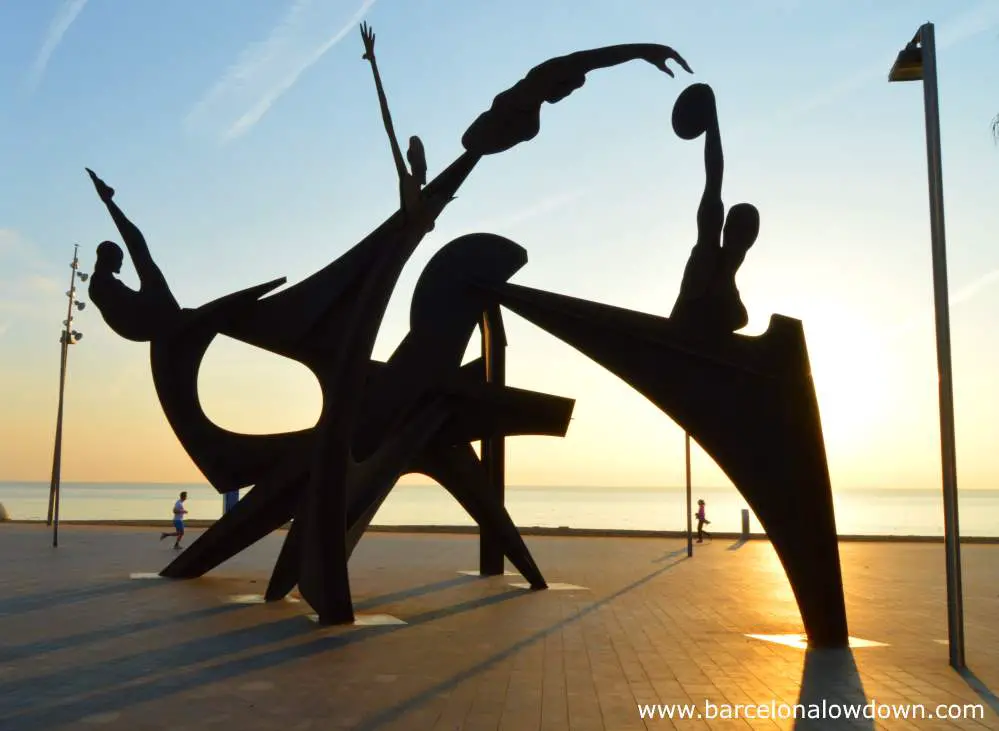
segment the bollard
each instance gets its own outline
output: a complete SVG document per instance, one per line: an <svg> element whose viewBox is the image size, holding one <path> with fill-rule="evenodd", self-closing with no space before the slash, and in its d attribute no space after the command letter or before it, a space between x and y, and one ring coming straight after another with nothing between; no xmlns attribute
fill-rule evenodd
<svg viewBox="0 0 999 731"><path fill-rule="evenodd" d="M749 526L750 522L750 511L747 509L742 509L741 513L742 523L742 538L747 539L749 538L750 532Z"/></svg>
<svg viewBox="0 0 999 731"><path fill-rule="evenodd" d="M239 490L223 493L223 497L224 503L222 512L227 513L232 509L233 509L240 499Z"/></svg>

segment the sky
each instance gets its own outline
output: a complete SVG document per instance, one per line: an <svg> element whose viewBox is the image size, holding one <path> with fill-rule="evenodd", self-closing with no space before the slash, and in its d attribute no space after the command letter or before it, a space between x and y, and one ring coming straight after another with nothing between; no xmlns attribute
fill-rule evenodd
<svg viewBox="0 0 999 731"><path fill-rule="evenodd" d="M120 239L83 170L90 166L117 190L116 201L140 227L181 305L193 306L280 275L297 282L343 253L398 207L396 176L357 28L362 19L375 27L379 64L399 136L421 135L432 177L461 152L460 135L494 97L548 57L617 43L654 42L672 46L694 69L672 79L640 61L590 75L584 88L544 111L538 138L482 161L403 271L373 354L384 360L406 332L412 287L429 257L452 238L475 230L501 234L525 246L531 259L514 282L667 316L696 233L695 214L703 183L702 142L675 138L668 122L675 97L690 83L709 82L717 97L725 156L724 202L750 201L762 212L761 234L737 276L753 335L764 332L773 313L804 321L834 488L932 488L940 485L939 425L923 105L920 84L888 84L886 75L897 52L926 20L936 23L960 489L999 488L999 341L993 324L999 316L999 153L989 123L999 109L999 2L884 0L874 3L791 0L720 0L699 4L660 0L508 0L502 3L416 3L400 0L172 0L169 4L118 0L0 1L0 480L48 480L51 468L58 386L59 340L75 243L83 272L91 269L97 242ZM683 431L611 374L539 329L508 312L508 383L577 399L567 438L519 437L508 440L508 482L517 485L661 486L683 484ZM146 346L114 336L92 305L73 320L85 337L69 353L62 478L68 481L203 481L165 422L153 389ZM210 349L200 375L201 400L211 419L235 431L265 433L310 427L320 412L320 388L304 366L221 337ZM693 476L700 485L728 484L709 458L695 447ZM136 274L127 263L122 278L136 287Z"/></svg>

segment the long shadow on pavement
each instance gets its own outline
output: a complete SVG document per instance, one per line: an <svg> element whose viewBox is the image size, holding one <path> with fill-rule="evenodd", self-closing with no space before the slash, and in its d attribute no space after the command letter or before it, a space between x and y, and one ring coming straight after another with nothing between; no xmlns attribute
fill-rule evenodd
<svg viewBox="0 0 999 731"><path fill-rule="evenodd" d="M874 720L858 716L848 720L841 716L835 719L829 713L842 712L845 708L858 709L858 713L868 701L852 651L848 649L808 649L806 653L798 702L807 714L811 708L814 714L824 716L820 718L796 718L794 727L795 731L804 731L808 729L825 729L845 727L853 729L875 729Z"/></svg>
<svg viewBox="0 0 999 731"><path fill-rule="evenodd" d="M672 551L668 552L658 558L653 559L652 563L661 563L685 554L687 553L687 548L682 548Z"/></svg>
<svg viewBox="0 0 999 731"><path fill-rule="evenodd" d="M0 663L18 661L44 653L59 651L92 643L104 641L149 630L155 630L174 625L180 625L246 608L246 605L228 604L153 619L114 625L84 632L73 635L19 645L0 647ZM0 685L0 693L4 687Z"/></svg>
<svg viewBox="0 0 999 731"><path fill-rule="evenodd" d="M411 617L406 625L377 626L350 630L349 634L315 637L315 625L301 614L289 618L205 638L199 638L168 647L82 668L76 667L48 675L0 683L0 727L5 731L26 731L53 727L89 716L114 711L138 704L361 642L370 638L527 595L522 589L471 600ZM284 647L205 667L191 667L237 654L304 637L315 638L310 642Z"/></svg>
<svg viewBox="0 0 999 731"><path fill-rule="evenodd" d="M9 597L0 599L0 618L15 614L45 609L84 601L95 598L141 590L154 585L163 585L157 582L128 580L79 589L62 589L43 593Z"/></svg>
<svg viewBox="0 0 999 731"><path fill-rule="evenodd" d="M999 697L990 689L969 669L966 668L958 672L966 682L992 711L999 715Z"/></svg>
<svg viewBox="0 0 999 731"><path fill-rule="evenodd" d="M308 642L278 648L206 667L186 669L190 666L275 643L314 634L314 625L302 615L205 639L195 640L159 651L138 654L87 670L78 668L48 676L0 685L0 709L5 709L5 697L22 701L9 710L0 710L0 725L6 731L33 731L154 700L359 643L368 639L531 594L519 589L472 600L407 618L408 625L378 626L352 630L348 634L317 637ZM581 610L575 615L538 632L466 670L410 699L381 712L360 727L366 731L380 727L468 678L480 673L521 649L573 623L676 566L681 560L660 568ZM147 676L162 671L165 675L149 680ZM44 695L39 692L44 687L52 690Z"/></svg>
<svg viewBox="0 0 999 731"><path fill-rule="evenodd" d="M410 711L452 689L461 683L485 671L523 649L572 624L659 576L687 559L685 558L662 567L582 609L576 614L538 631L503 650L408 699L397 704L377 714L356 727L356 731L373 731L398 719Z"/></svg>
<svg viewBox="0 0 999 731"><path fill-rule="evenodd" d="M456 578L441 581L383 595L368 598L354 603L354 611L363 611L378 606L406 599L413 598L452 588L469 584L481 580L479 577L469 576L461 576Z"/></svg>

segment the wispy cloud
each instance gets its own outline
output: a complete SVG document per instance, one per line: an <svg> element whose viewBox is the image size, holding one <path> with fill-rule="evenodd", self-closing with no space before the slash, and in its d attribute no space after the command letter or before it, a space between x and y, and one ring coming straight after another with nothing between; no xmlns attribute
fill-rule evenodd
<svg viewBox="0 0 999 731"><path fill-rule="evenodd" d="M51 58L66 34L86 5L89 0L63 0L47 30L45 38L33 64L28 80L30 87L37 86L45 72Z"/></svg>
<svg viewBox="0 0 999 731"><path fill-rule="evenodd" d="M58 295L64 286L49 275L52 271L51 266L47 265L35 244L16 230L0 228L0 336L9 331L16 322L57 317L60 301Z"/></svg>
<svg viewBox="0 0 999 731"><path fill-rule="evenodd" d="M999 268L990 271L974 280L970 283L958 289L955 293L951 295L950 300L952 305L968 301L975 297L981 292L999 281Z"/></svg>
<svg viewBox="0 0 999 731"><path fill-rule="evenodd" d="M60 285L54 278L35 274L32 274L25 277L24 282L24 287L27 291L44 295L57 293L60 289Z"/></svg>
<svg viewBox="0 0 999 731"><path fill-rule="evenodd" d="M0 228L0 257L4 256L19 249L21 242L20 237L17 232L11 229L6 229Z"/></svg>
<svg viewBox="0 0 999 731"><path fill-rule="evenodd" d="M965 303L973 299L986 290L999 283L999 267L989 271L955 290L950 292L949 303L951 307ZM923 328L928 325L924 318L910 318L896 325L891 331L895 336L901 336Z"/></svg>
<svg viewBox="0 0 999 731"><path fill-rule="evenodd" d="M560 193L544 198L519 210L483 224L478 224L477 228L484 231L489 230L506 231L553 210L563 207L580 199L587 193L587 189L581 188L576 190Z"/></svg>
<svg viewBox="0 0 999 731"><path fill-rule="evenodd" d="M305 71L314 65L335 45L355 28L374 4L376 0L364 0L345 23L344 18L357 0L295 0L283 18L266 39L248 46L222 77L194 107L184 122L190 128L223 128L222 139L232 140L246 133L264 117L277 100L293 86Z"/></svg>
<svg viewBox="0 0 999 731"><path fill-rule="evenodd" d="M754 0L751 4L755 11L764 12L788 12L797 10L802 8L803 0Z"/></svg>
<svg viewBox="0 0 999 731"><path fill-rule="evenodd" d="M839 81L824 87L814 94L798 100L779 112L780 117L797 118L836 102L853 92L871 83L886 81L888 72L896 51L888 48L883 56L868 63ZM936 25L936 43L938 52L960 44L999 25L999 4L994 0L984 0L976 5ZM902 36L898 41L899 49L909 39ZM910 32L916 32L914 26Z"/></svg>
<svg viewBox="0 0 999 731"><path fill-rule="evenodd" d="M0 228L0 268L0 274L6 273L11 266L37 266L41 260L38 254L37 247L18 231L10 228Z"/></svg>

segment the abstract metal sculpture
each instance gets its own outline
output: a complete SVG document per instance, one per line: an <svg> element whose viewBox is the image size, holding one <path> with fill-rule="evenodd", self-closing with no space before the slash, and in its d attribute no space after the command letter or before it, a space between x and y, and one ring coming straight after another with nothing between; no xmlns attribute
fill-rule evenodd
<svg viewBox="0 0 999 731"><path fill-rule="evenodd" d="M425 152L419 137L410 137L407 169L396 138L375 57L375 33L362 24L363 59L370 63L399 181L400 208L358 244L313 276L278 292L284 278L239 291L192 310L179 307L138 231L113 201L114 191L88 170L129 251L143 284L136 293L114 278L122 263L121 248L107 241L100 245L90 295L114 331L131 340L149 341L154 385L168 421L195 464L221 494L250 486L250 492L161 573L174 578L198 577L291 520L267 590L269 601L285 596L296 584L323 624L354 620L346 562L398 477L409 472L426 473L451 493L479 525L482 572L501 573L505 555L537 590L547 585L502 502L503 437L524 434L565 436L574 401L505 386L501 304L548 330L627 381L690 432L729 475L757 513L788 572L811 641L824 645L846 644L846 622L826 459L801 324L775 316L767 333L755 339L732 334L748 321L735 285L735 274L759 230L759 215L751 205L734 206L725 220L721 197L723 159L713 96L707 85L693 85L680 96L674 109L673 128L685 140L705 135L706 186L698 216L699 234L670 320L510 284L509 279L528 261L526 251L514 242L489 233L468 234L448 243L428 262L413 293L408 334L384 364L370 357L388 300L405 263L482 157L502 152L539 134L541 105L560 101L584 84L587 72L641 59L673 77L668 60L691 69L670 47L652 44L631 44L584 51L546 61L498 96L461 137L465 152L428 184ZM316 375L324 395L321 416L312 429L273 435L239 435L213 424L200 407L197 373L209 345L219 333L303 363ZM483 357L463 366L461 359L476 328L482 331ZM483 443L481 460L471 447L477 439Z"/></svg>
<svg viewBox="0 0 999 731"><path fill-rule="evenodd" d="M475 455L470 442L517 434L565 435L574 402L568 399L508 388L495 380L482 360L461 366L462 355L484 312L492 312L494 326L499 324L494 303L472 282L502 283L526 262L526 252L514 243L490 234L472 234L451 242L430 261L414 293L410 332L387 363L371 362L371 352L384 311L402 267L484 153L534 137L542 103L562 99L572 90L563 88L567 75L577 89L589 71L640 58L667 72L666 59L686 64L667 46L644 45L592 50L552 61L560 74L535 73L527 94L520 93L516 105L497 103L480 118L497 130L493 143L476 133L486 150L465 152L424 188L426 162L419 138L410 139L410 173L402 162L374 56L374 34L363 25L364 58L371 63L383 118L400 179L401 209L337 260L301 283L264 297L285 281L277 280L233 294L194 310L180 309L152 260L140 233L113 202L114 191L90 173L140 272L141 289L133 293L113 277L121 267L121 249L107 242L100 246L95 302L114 331L131 340L149 341L154 382L165 414L188 454L219 493L252 486L246 496L161 573L179 579L199 576L292 519L267 592L268 599L280 598L296 584L323 624L354 620L347 570L349 555L393 484L406 472L426 472L453 494L534 588L545 588L544 580L490 482L488 470ZM318 377L324 398L318 425L309 430L277 435L239 435L216 426L202 411L197 392L197 371L210 343L220 333L303 363ZM524 113L535 120L534 134L522 133Z"/></svg>
<svg viewBox="0 0 999 731"><path fill-rule="evenodd" d="M671 417L712 456L754 510L788 574L811 645L843 648L849 641L830 481L815 392L801 322L774 315L766 332L757 338L732 334L749 322L735 284L735 274L759 231L759 214L749 203L732 206L726 221L721 196L723 158L713 93L705 84L695 84L679 95L673 111L674 132L686 140L705 134L706 185L698 213L698 239L685 271L680 293L670 319L509 284L482 283L504 306L566 342L623 379Z"/></svg>

